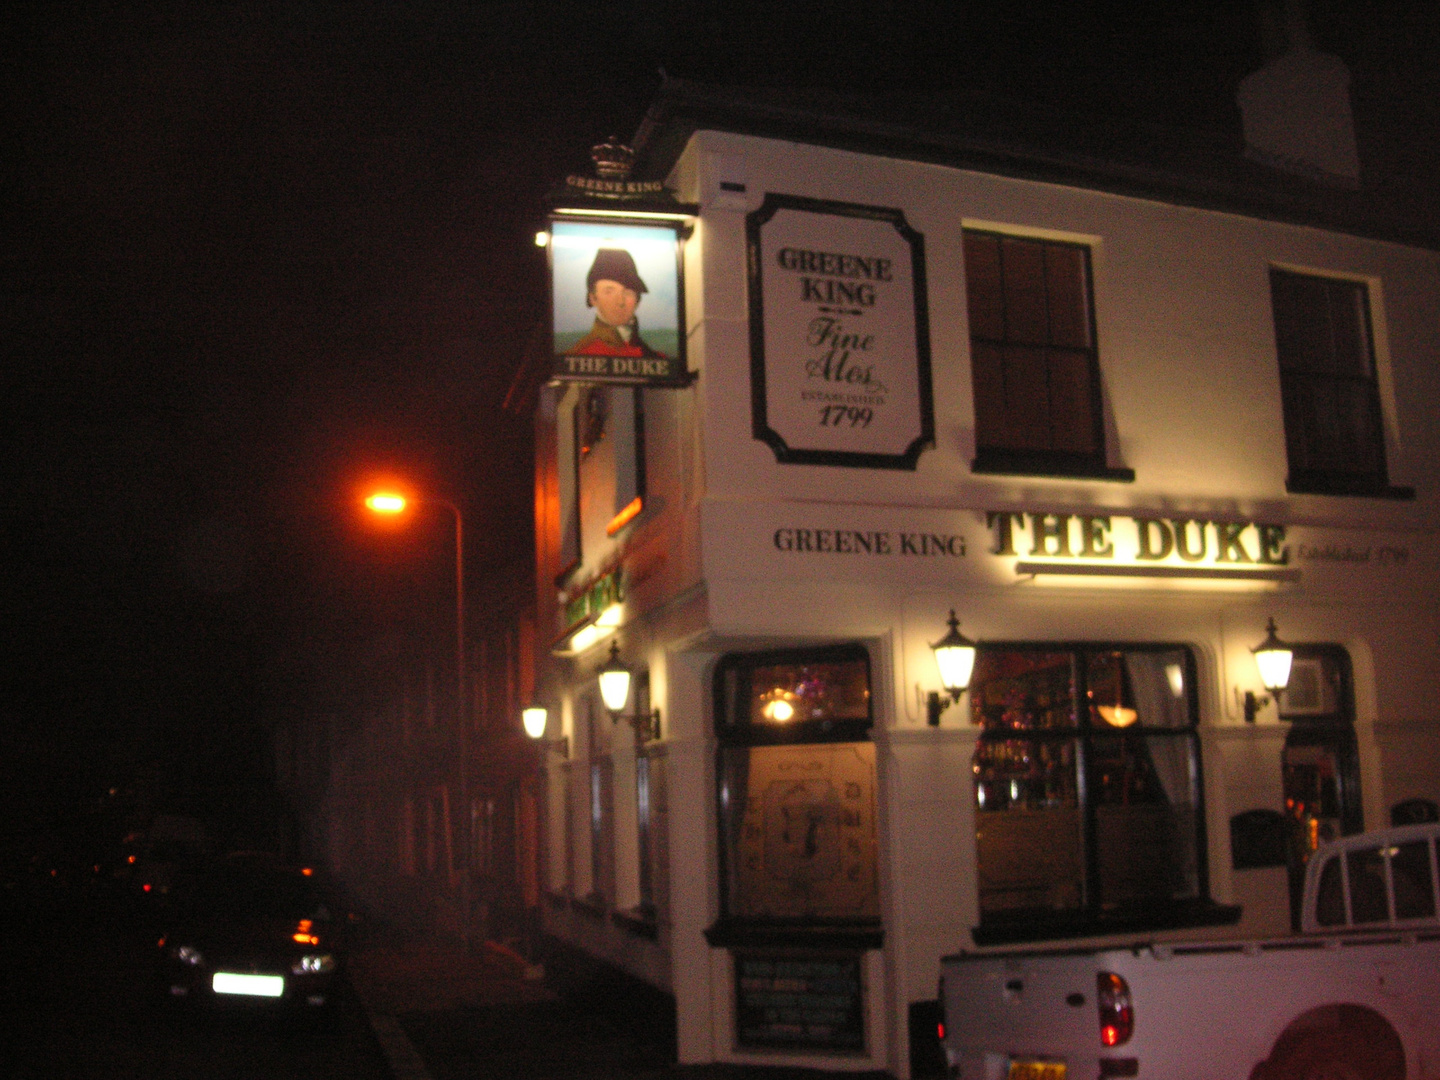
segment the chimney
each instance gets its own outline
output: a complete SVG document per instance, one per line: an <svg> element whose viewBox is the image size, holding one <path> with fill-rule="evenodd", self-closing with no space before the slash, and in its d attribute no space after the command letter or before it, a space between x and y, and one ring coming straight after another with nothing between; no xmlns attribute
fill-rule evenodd
<svg viewBox="0 0 1440 1080"><path fill-rule="evenodd" d="M1284 52L1241 81L1237 94L1248 158L1280 171L1303 176L1322 184L1354 189L1359 187L1359 162L1349 96L1350 74L1340 58L1316 51L1309 35L1304 0L1282 0ZM1262 18L1274 14L1262 9Z"/></svg>

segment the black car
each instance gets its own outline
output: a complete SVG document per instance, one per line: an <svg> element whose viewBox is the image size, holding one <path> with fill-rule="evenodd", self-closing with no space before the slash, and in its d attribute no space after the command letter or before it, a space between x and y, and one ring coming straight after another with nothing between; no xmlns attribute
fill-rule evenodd
<svg viewBox="0 0 1440 1080"><path fill-rule="evenodd" d="M176 905L172 924L160 938L159 992L168 999L209 1005L320 1010L333 1001L340 964L339 944L343 923L325 900L311 869L289 866L270 855L242 853L220 858L196 879Z"/></svg>

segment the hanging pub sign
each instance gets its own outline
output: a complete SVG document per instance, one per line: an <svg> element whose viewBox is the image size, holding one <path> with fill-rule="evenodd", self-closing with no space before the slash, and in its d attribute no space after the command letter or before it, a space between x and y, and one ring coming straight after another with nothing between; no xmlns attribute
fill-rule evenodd
<svg viewBox="0 0 1440 1080"><path fill-rule="evenodd" d="M553 380L672 387L690 384L684 350L681 243L692 209L679 205L659 183L629 180L633 152L613 140L592 148L596 178L569 177L552 202L548 240L550 261L553 358L551 376Z"/></svg>
<svg viewBox="0 0 1440 1080"><path fill-rule="evenodd" d="M769 444L780 462L876 468L912 469L934 437L923 236L909 226L900 210L772 194L748 218L752 414L753 436Z"/></svg>

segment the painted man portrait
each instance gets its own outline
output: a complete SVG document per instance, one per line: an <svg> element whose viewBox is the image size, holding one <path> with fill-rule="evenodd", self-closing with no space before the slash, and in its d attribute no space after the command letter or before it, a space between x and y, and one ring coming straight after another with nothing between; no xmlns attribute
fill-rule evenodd
<svg viewBox="0 0 1440 1080"><path fill-rule="evenodd" d="M596 312L593 326L584 336L566 351L566 355L641 356L665 355L653 349L641 338L635 313L642 297L648 290L629 251L615 248L600 248L586 276L586 304Z"/></svg>

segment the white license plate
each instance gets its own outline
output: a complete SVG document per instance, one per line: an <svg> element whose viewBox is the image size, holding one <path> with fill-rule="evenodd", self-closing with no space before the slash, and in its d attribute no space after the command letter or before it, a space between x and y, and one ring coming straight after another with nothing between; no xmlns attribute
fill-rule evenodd
<svg viewBox="0 0 1440 1080"><path fill-rule="evenodd" d="M1008 1080L1066 1080L1067 1070L1066 1062L1060 1061L1049 1061L1029 1059L1012 1059L1009 1066Z"/></svg>
<svg viewBox="0 0 1440 1080"><path fill-rule="evenodd" d="M285 979L281 976L243 974L218 972L213 975L212 985L214 993L276 998L283 996Z"/></svg>

